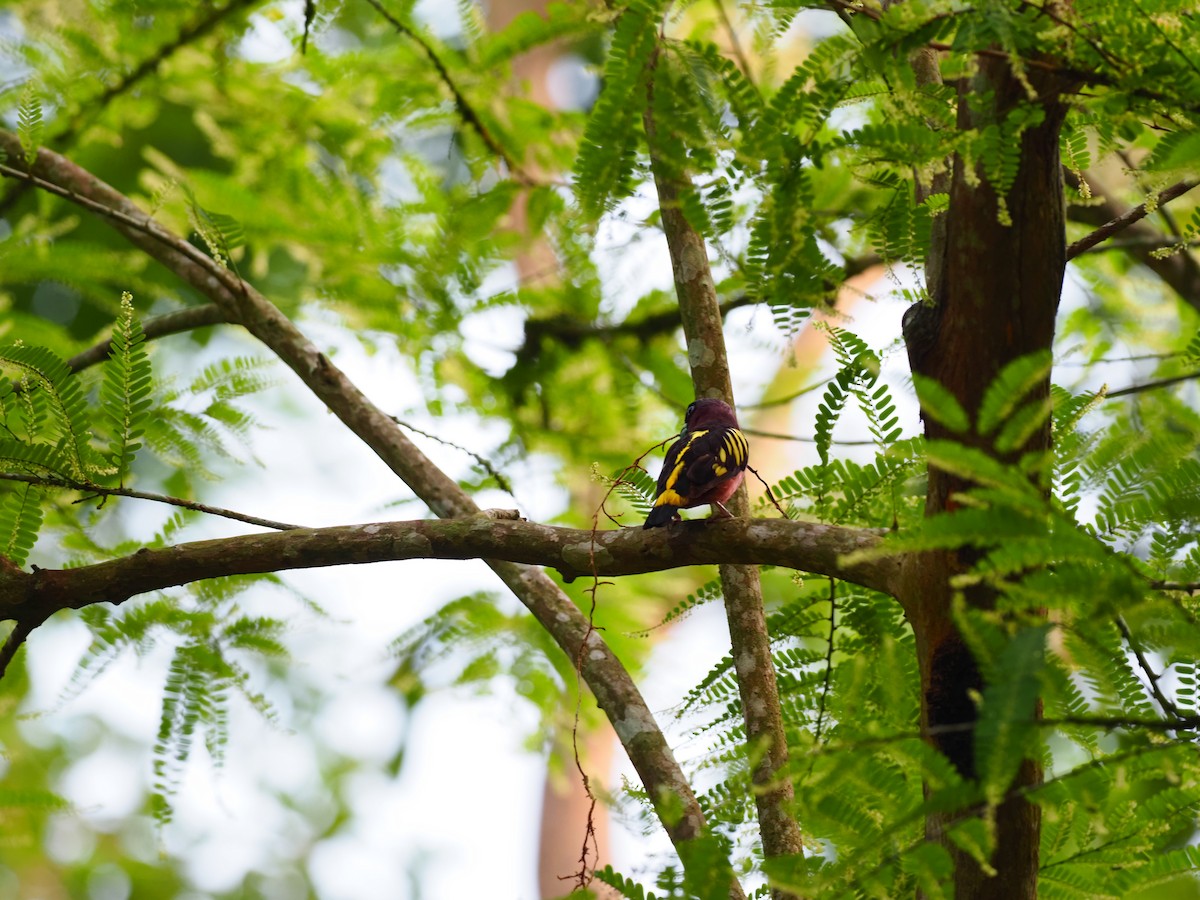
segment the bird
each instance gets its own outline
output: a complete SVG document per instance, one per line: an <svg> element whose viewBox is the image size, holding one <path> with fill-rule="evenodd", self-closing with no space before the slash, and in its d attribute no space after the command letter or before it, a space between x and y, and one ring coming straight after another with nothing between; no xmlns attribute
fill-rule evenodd
<svg viewBox="0 0 1200 900"><path fill-rule="evenodd" d="M713 518L726 518L732 515L723 505L742 482L748 461L748 441L739 428L735 412L727 403L719 399L703 398L691 403L686 410L684 425L677 440L668 449L658 481L655 502L642 528L647 529L659 527L680 519L678 510L710 503L714 509Z"/></svg>

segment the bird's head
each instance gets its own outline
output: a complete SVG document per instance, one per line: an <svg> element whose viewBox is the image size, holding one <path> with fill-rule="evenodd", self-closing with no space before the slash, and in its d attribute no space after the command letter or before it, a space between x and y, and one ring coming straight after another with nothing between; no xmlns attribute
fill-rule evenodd
<svg viewBox="0 0 1200 900"><path fill-rule="evenodd" d="M728 404L721 400L712 398L703 398L695 401L689 405L685 414L685 431L691 431L714 426L727 426L737 428L738 424L735 412Z"/></svg>

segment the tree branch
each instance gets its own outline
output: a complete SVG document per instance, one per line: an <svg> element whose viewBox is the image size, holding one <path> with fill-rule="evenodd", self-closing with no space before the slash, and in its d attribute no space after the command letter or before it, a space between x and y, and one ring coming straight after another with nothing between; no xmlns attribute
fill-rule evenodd
<svg viewBox="0 0 1200 900"><path fill-rule="evenodd" d="M1124 230L1124 239L1139 243L1129 248L1130 255L1156 274L1185 302L1200 312L1200 266L1192 253L1185 251L1162 257L1156 256L1153 251L1157 245L1173 243L1143 219L1131 223ZM1090 172L1087 177L1088 189L1092 196L1099 199L1099 204L1067 206L1070 220L1099 228L1119 218L1125 213L1106 185ZM1079 180L1072 172L1064 172L1065 181L1077 188L1081 187Z"/></svg>
<svg viewBox="0 0 1200 900"><path fill-rule="evenodd" d="M1157 195L1153 204L1145 202L1105 223L1090 234L1068 246L1066 259L1070 260L1111 236L1124 230L1145 217L1151 212L1190 190L1200 184L1200 179L1185 179L1165 189Z"/></svg>
<svg viewBox="0 0 1200 900"><path fill-rule="evenodd" d="M802 835L790 809L795 795L792 781L787 776L788 748L766 620L759 571L754 566L728 562L719 567L735 670L746 729L746 751L750 765L763 851L767 858L797 855L803 850ZM735 406L723 331L723 323L705 242L683 213L680 199L689 188L687 172L676 169L676 163L659 151L660 141L654 116L656 71L663 58L656 52L651 58L645 111L643 118L664 233L668 245L695 394L698 398L715 397ZM749 516L748 492L744 482L726 504L735 517ZM781 889L771 890L777 900L794 896Z"/></svg>
<svg viewBox="0 0 1200 900"><path fill-rule="evenodd" d="M1200 377L1200 370L1146 383L1133 385L1117 390L1105 393L1105 400L1144 392L1173 385Z"/></svg>
<svg viewBox="0 0 1200 900"><path fill-rule="evenodd" d="M687 566L713 564L772 565L828 575L879 590L887 590L899 565L894 557L843 566L840 559L853 552L876 547L883 535L874 531L773 519L728 519L679 523L649 532L634 527L595 532L500 518L484 513L452 519L385 522L317 528L300 528L184 543L160 549L144 548L128 556L86 566L25 572L11 565L0 567L0 618L42 619L62 609L77 609L98 602L120 603L136 595L211 578L320 567L415 559L482 559L556 568L569 580L594 573L602 577L642 574Z"/></svg>
<svg viewBox="0 0 1200 900"><path fill-rule="evenodd" d="M553 340L569 349L578 348L585 340L594 339L606 342L628 336L644 341L672 332L680 327L680 313L676 306L631 320L601 324L569 314L527 319L524 324L524 340L515 354L519 362L537 359L543 340ZM849 279L882 262L878 254L868 253L860 256L846 258L842 268L845 278ZM754 305L760 302L744 294L718 304L722 318L733 310ZM824 283L825 290L833 292L840 286L830 279Z"/></svg>
<svg viewBox="0 0 1200 900"><path fill-rule="evenodd" d="M147 340L188 331L198 328L223 323L228 321L222 311L214 304L205 304L200 306L190 307L150 318L143 322L143 332ZM101 341L67 360L67 365L72 372L77 372L107 360L111 349L111 338Z"/></svg>
<svg viewBox="0 0 1200 900"><path fill-rule="evenodd" d="M40 150L29 175L37 185L104 216L122 235L218 306L228 321L243 325L288 365L326 406L441 517L472 516L479 510L469 496L406 437L397 424L374 404L271 303L254 288L182 239L158 225L121 193L59 154L44 148ZM488 564L530 611L570 659L579 659L581 674L616 731L672 842L677 846L706 834L706 820L693 792L643 697L626 669L580 611L544 571L510 562L490 560ZM22 158L20 143L12 133L0 129L0 145L12 160ZM735 880L733 894L743 894Z"/></svg>
<svg viewBox="0 0 1200 900"><path fill-rule="evenodd" d="M64 488L81 492L92 497L116 496L153 501L280 531L297 529L301 526L265 519L202 503L166 495L123 488L113 488L57 477L47 477L7 473L0 473L0 480L17 482L40 486Z"/></svg>

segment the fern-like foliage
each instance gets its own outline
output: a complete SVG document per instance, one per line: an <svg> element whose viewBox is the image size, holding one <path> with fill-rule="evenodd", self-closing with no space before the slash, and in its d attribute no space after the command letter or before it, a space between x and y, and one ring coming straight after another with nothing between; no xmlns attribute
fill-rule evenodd
<svg viewBox="0 0 1200 900"><path fill-rule="evenodd" d="M141 326L133 308L132 295L126 293L122 295L121 312L113 331L110 354L100 391L100 411L110 422L112 434L109 444L109 460L115 471L113 477L118 485L123 486L135 454L141 445L140 440L153 403L151 369Z"/></svg>
<svg viewBox="0 0 1200 900"><path fill-rule="evenodd" d="M633 187L632 176L636 161L638 135L641 130L641 110L645 104L646 70L654 48L659 4L653 0L637 0L623 10L615 28L603 75L604 87L590 114L575 167L575 184L581 207L595 217L615 200L627 196Z"/></svg>
<svg viewBox="0 0 1200 900"><path fill-rule="evenodd" d="M0 496L0 554L16 565L23 565L35 543L43 521L42 498L39 491L31 485L21 484Z"/></svg>
<svg viewBox="0 0 1200 900"><path fill-rule="evenodd" d="M12 345L0 348L0 366L17 370L32 385L32 389L46 399L50 416L51 434L58 439L54 445L56 458L65 460L70 477L86 480L98 467L97 455L89 445L90 426L87 403L79 382L61 358L46 347ZM23 405L25 433L32 440L37 438L43 422L43 411L38 400L28 399Z"/></svg>
<svg viewBox="0 0 1200 900"><path fill-rule="evenodd" d="M273 706L257 688L239 658L284 659L289 655L282 641L287 623L276 618L246 615L238 610L235 597L262 578L229 578L215 600L193 604L161 597L130 605L117 613L101 606L88 606L81 614L93 637L59 703L73 699L126 650L145 655L162 638L170 635L177 641L167 672L157 734L154 747L152 810L160 827L173 818L172 800L190 757L200 741L216 766L222 765L228 738L229 704L236 695L271 723L278 720Z"/></svg>
<svg viewBox="0 0 1200 900"><path fill-rule="evenodd" d="M18 128L17 132L24 156L25 165L30 168L35 161L42 143L43 129L43 113L37 85L31 80L26 83L21 95L17 116Z"/></svg>

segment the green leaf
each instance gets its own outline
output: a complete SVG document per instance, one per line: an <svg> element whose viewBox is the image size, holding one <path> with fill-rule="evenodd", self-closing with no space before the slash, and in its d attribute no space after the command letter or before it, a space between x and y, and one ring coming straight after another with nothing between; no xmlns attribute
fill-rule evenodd
<svg viewBox="0 0 1200 900"><path fill-rule="evenodd" d="M6 491L0 504L0 556L6 557L17 566L23 565L35 543L42 523L41 492L32 485L18 483L12 490Z"/></svg>
<svg viewBox="0 0 1200 900"><path fill-rule="evenodd" d="M134 311L131 295L127 292L122 295L120 315L113 332L110 351L100 391L100 414L110 422L109 459L115 471L113 476L116 484L123 487L135 454L141 446L140 442L152 404L152 374L141 325Z"/></svg>
<svg viewBox="0 0 1200 900"><path fill-rule="evenodd" d="M922 412L951 432L956 434L966 432L970 426L970 418L955 396L937 381L918 373L913 373L912 377Z"/></svg>
<svg viewBox="0 0 1200 900"><path fill-rule="evenodd" d="M977 427L979 435L991 434L1001 422L1008 418L1029 393L1045 382L1049 375L1052 365L1052 357L1049 351L1039 351L1021 357L1007 364L987 388L979 409Z"/></svg>
<svg viewBox="0 0 1200 900"><path fill-rule="evenodd" d="M1035 713L1045 658L1045 644L1050 625L1022 629L1014 636L1000 655L993 672L993 678L984 689L980 715L975 734L975 752L978 775L989 805L998 805L1003 799L1023 760L1037 757Z"/></svg>
<svg viewBox="0 0 1200 900"><path fill-rule="evenodd" d="M31 80L26 82L22 92L18 109L18 124L17 133L22 147L25 165L32 168L42 143L43 127L43 116L41 102L35 82Z"/></svg>
<svg viewBox="0 0 1200 900"><path fill-rule="evenodd" d="M87 481L92 468L92 451L88 444L89 425L87 403L78 381L62 359L45 347L17 345L0 348L0 365L6 365L22 371L28 378L33 379L51 401L50 408L54 413L59 437L58 450L66 456L72 477Z"/></svg>

